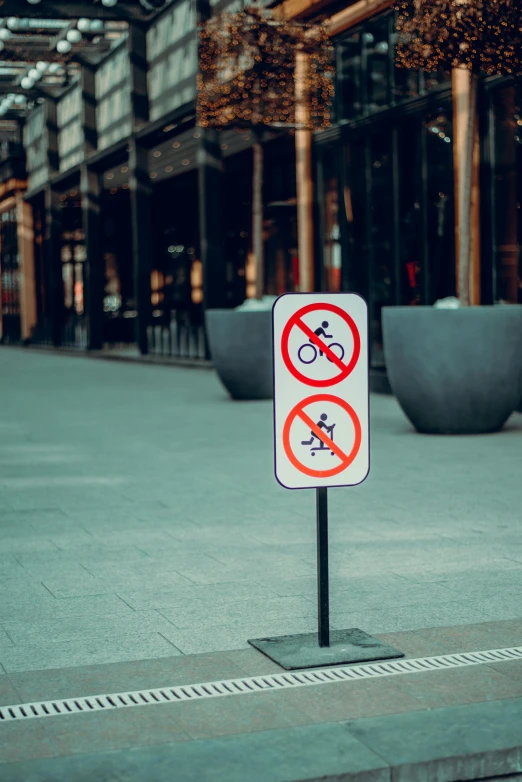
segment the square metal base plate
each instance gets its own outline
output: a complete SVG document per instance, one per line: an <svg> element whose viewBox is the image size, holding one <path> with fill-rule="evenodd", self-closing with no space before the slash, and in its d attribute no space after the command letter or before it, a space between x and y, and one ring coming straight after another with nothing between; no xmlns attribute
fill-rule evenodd
<svg viewBox="0 0 522 782"><path fill-rule="evenodd" d="M343 630L330 630L330 647L319 647L317 633L302 634L250 640L248 642L283 668L289 670L389 659L403 657L403 653L394 648L383 643L358 628Z"/></svg>

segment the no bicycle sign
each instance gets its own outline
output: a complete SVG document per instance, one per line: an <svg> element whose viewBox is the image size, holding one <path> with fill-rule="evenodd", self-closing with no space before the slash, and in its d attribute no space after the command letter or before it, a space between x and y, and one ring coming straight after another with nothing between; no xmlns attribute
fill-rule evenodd
<svg viewBox="0 0 522 782"><path fill-rule="evenodd" d="M290 489L357 485L366 479L369 469L368 360L367 311L366 302L355 293L321 294L287 294L278 298L273 308L274 376L275 471L278 482Z"/></svg>
<svg viewBox="0 0 522 782"><path fill-rule="evenodd" d="M317 529L318 632L253 639L249 643L286 669L292 669L402 657L403 653L356 628L329 630L328 487L357 485L366 479L369 471L368 325L367 305L361 297L352 293L285 294L277 299L273 308L275 471L278 482L287 489L315 488Z"/></svg>

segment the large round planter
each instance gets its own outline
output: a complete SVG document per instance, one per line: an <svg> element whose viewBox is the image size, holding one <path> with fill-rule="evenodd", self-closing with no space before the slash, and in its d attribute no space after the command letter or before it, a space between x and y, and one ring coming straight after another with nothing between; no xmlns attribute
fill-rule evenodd
<svg viewBox="0 0 522 782"><path fill-rule="evenodd" d="M212 361L222 383L234 399L269 399L273 397L272 340L272 310L254 311L241 311L220 309L206 311L206 325Z"/></svg>
<svg viewBox="0 0 522 782"><path fill-rule="evenodd" d="M383 307L384 353L390 385L404 412L419 432L435 434L476 434L499 431L522 398L522 305L471 307L452 310L427 307Z"/></svg>

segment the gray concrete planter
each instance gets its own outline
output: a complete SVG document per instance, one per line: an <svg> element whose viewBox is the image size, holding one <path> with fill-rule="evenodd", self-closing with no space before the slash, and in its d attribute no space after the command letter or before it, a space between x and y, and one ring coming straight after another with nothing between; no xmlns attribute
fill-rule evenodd
<svg viewBox="0 0 522 782"><path fill-rule="evenodd" d="M212 360L221 381L233 399L269 399L273 397L272 342L272 310L260 311L240 311L223 309L207 310L206 317L207 332Z"/></svg>
<svg viewBox="0 0 522 782"><path fill-rule="evenodd" d="M419 432L437 434L471 434L499 431L522 399L522 306L483 306L451 310L428 307L383 307L384 352L390 385L404 412Z"/></svg>

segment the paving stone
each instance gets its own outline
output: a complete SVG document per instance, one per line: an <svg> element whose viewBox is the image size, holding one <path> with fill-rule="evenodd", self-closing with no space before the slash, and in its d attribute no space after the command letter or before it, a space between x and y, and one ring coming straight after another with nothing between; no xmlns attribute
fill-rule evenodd
<svg viewBox="0 0 522 782"><path fill-rule="evenodd" d="M394 684L402 691L415 697L427 708L441 708L447 706L480 702L518 697L522 696L522 682L515 682L509 677L504 675L500 667L494 670L487 665L479 665L465 668L458 668L445 671L439 670L411 675L399 676L394 679Z"/></svg>
<svg viewBox="0 0 522 782"><path fill-rule="evenodd" d="M210 601L216 604L224 604L237 601L243 598L256 598L261 597L272 598L277 597L276 593L268 588L250 580L249 582L230 582L208 585L197 585L172 589L159 590L155 586L152 591L148 591L146 583L141 590L119 591L119 596L134 609L159 608L170 607L179 603L195 602L197 603Z"/></svg>
<svg viewBox="0 0 522 782"><path fill-rule="evenodd" d="M56 573L56 568L48 569L42 580L43 585L53 597L61 599L71 599L89 596L97 596L106 595L114 592L114 585L108 581L94 576L78 564L76 572L69 574L64 574Z"/></svg>
<svg viewBox="0 0 522 782"><path fill-rule="evenodd" d="M158 633L175 629L163 615L153 610L145 611L132 611L120 601L115 605L123 604L123 610L117 609L113 614L109 608L102 613L70 613L57 617L41 619L36 626L34 621L27 621L11 619L3 623L3 628L15 644L20 645L38 643L42 638L60 642L101 637L107 640L120 636L129 636L133 634ZM93 600L93 608L97 602Z"/></svg>
<svg viewBox="0 0 522 782"><path fill-rule="evenodd" d="M522 620L510 620L512 621L491 622L447 627L427 628L419 630L400 633L386 633L377 635L380 639L400 648L409 656L427 656L493 649L520 645L522 637Z"/></svg>
<svg viewBox="0 0 522 782"><path fill-rule="evenodd" d="M126 748L170 743L189 740L189 736L179 725L178 710L174 709L175 704L157 704L150 708L133 708L122 710L71 715L63 715L63 719L42 720L43 741L51 746L53 755L58 756L91 753L95 747L98 752Z"/></svg>
<svg viewBox="0 0 522 782"><path fill-rule="evenodd" d="M516 772L522 767L522 698L513 698L465 706L457 706L395 715L354 720L345 724L350 734L369 747L393 767L393 779L399 782L409 782L413 779L464 779L471 780ZM467 759L464 766L462 756Z"/></svg>
<svg viewBox="0 0 522 782"><path fill-rule="evenodd" d="M395 630L412 630L421 627L429 627L455 625L475 623L488 619L488 615L478 608L479 602L452 601L452 602L431 604L427 602L419 604L395 605L388 606L386 610L376 610L336 612L333 618L336 626L344 628L360 626L364 624L361 628L370 633L383 633Z"/></svg>
<svg viewBox="0 0 522 782"><path fill-rule="evenodd" d="M180 651L160 633L148 632L146 634L126 636L121 635L107 639L102 636L66 642L54 642L46 639L32 645L16 645L3 646L0 638L0 662L8 674L14 672L42 670L46 669L146 659L158 657L171 657Z"/></svg>
<svg viewBox="0 0 522 782"><path fill-rule="evenodd" d="M314 624L313 620L298 617L294 618L290 617L285 621L277 620L267 621L262 618L245 621L239 621L235 626L231 621L226 625L210 626L200 629L184 630L173 628L163 633L177 648L185 654L197 654L202 652L223 651L247 648L249 638L264 637L266 636L310 632Z"/></svg>
<svg viewBox="0 0 522 782"><path fill-rule="evenodd" d="M222 652L225 657L241 668L243 672L250 677L282 672L283 670L279 665L252 647L247 648Z"/></svg>
<svg viewBox="0 0 522 782"><path fill-rule="evenodd" d="M0 706L12 705L17 703L22 702L21 692L17 689L12 680L6 675L2 669L0 676ZM0 747L3 741L3 737L0 743ZM0 754L1 756L1 749Z"/></svg>
<svg viewBox="0 0 522 782"><path fill-rule="evenodd" d="M135 612L125 602L115 595L93 595L85 597L62 598L56 599L48 593L37 602L29 603L25 605L19 601L17 611L9 612L9 620L25 623L30 622L34 624L37 620L59 621L84 617L109 617L128 616L135 617ZM0 617L4 614L0 604Z"/></svg>
<svg viewBox="0 0 522 782"><path fill-rule="evenodd" d="M518 684L522 683L522 660L507 660L503 662L488 664L488 667L508 678L515 680Z"/></svg>
<svg viewBox="0 0 522 782"><path fill-rule="evenodd" d="M41 759L51 757L55 754L52 748L46 740L42 730L42 721L35 719L22 722L13 722L2 724L1 729L2 739L0 743L0 778L7 781L11 782L11 768L7 764L18 761L26 761L35 758ZM28 782L30 777L26 777L26 782ZM13 768L12 773L17 773Z"/></svg>
<svg viewBox="0 0 522 782"><path fill-rule="evenodd" d="M98 665L77 666L64 669L15 673L9 675L10 680L26 701L35 701L138 690L197 683L222 679L241 678L245 673L243 667L237 664L229 654L212 653L187 656L163 657L153 659L133 660L126 662Z"/></svg>
<svg viewBox="0 0 522 782"><path fill-rule="evenodd" d="M351 718L414 711L428 707L416 696L402 690L397 685L397 676L393 680L387 679L352 681L321 685L286 690L280 693L282 699L307 715L311 722L325 722L331 720L339 721Z"/></svg>
<svg viewBox="0 0 522 782"><path fill-rule="evenodd" d="M223 602L210 599L203 601L191 601L183 600L169 608L159 608L160 613L178 628L183 629L195 626L202 628L208 626L213 626L226 619L227 623L233 621L235 625L252 623L253 618L266 623L273 619L303 617L310 619L312 624L317 615L317 607L312 601L300 597L288 598L267 597L255 599L244 599L239 602L235 601Z"/></svg>
<svg viewBox="0 0 522 782"><path fill-rule="evenodd" d="M171 782L174 768L178 779L189 782L244 782L255 774L255 782L288 782L292 780L342 779L345 774L351 774L362 782L389 782L390 776L389 769L378 756L354 738L341 726L333 724L298 727L225 737L93 755L88 755L8 765L4 769L11 782L47 782L52 779L64 779L79 782L95 779L105 782L116 779L128 782Z"/></svg>

